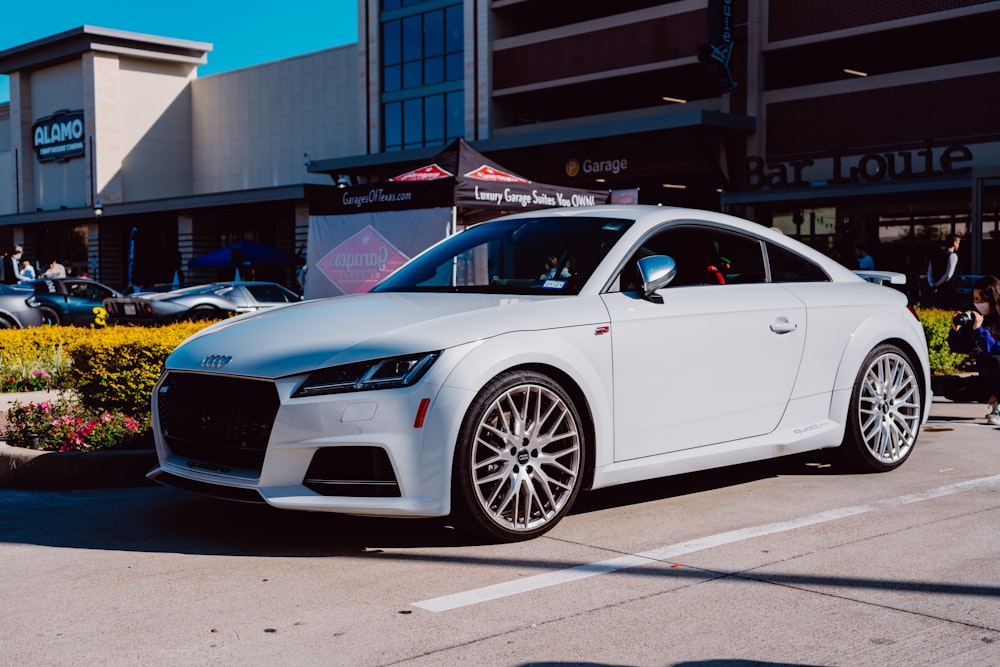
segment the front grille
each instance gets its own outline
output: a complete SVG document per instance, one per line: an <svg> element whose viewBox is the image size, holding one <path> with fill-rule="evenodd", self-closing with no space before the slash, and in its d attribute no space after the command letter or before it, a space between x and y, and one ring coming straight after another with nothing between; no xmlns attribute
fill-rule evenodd
<svg viewBox="0 0 1000 667"><path fill-rule="evenodd" d="M165 444L177 455L222 467L237 468L261 472L271 429L280 404L275 385L269 381L170 371L160 385L157 396L158 418Z"/></svg>

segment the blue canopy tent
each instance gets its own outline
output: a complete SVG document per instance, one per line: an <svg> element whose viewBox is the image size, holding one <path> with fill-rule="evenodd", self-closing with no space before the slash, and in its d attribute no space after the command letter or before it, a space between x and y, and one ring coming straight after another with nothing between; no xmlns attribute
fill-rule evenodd
<svg viewBox="0 0 1000 667"><path fill-rule="evenodd" d="M241 240L192 259L187 263L190 269L221 269L230 268L234 269L234 280L240 280L240 268L259 267L292 266L298 263L297 259L292 255L280 249L250 240Z"/></svg>

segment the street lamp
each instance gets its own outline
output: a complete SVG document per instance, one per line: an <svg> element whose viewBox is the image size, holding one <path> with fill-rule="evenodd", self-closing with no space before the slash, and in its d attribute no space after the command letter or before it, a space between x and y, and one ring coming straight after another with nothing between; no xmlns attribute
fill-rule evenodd
<svg viewBox="0 0 1000 667"><path fill-rule="evenodd" d="M93 208L93 213L96 218L100 219L103 213L103 207L100 201L95 201Z"/></svg>

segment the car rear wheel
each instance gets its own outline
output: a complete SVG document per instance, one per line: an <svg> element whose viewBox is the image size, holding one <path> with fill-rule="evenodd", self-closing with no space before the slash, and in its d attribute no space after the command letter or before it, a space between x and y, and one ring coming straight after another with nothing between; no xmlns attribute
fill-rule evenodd
<svg viewBox="0 0 1000 667"><path fill-rule="evenodd" d="M11 329L16 328L15 322L9 318L3 315L0 315L0 329Z"/></svg>
<svg viewBox="0 0 1000 667"><path fill-rule="evenodd" d="M853 389L845 436L841 451L847 463L857 469L868 472L884 472L900 466L911 453L917 437L923 411L923 398L918 377L911 360L902 350L892 344L883 344L872 350L862 364Z"/></svg>
<svg viewBox="0 0 1000 667"><path fill-rule="evenodd" d="M42 317L43 324L54 325L61 325L61 319L57 311L52 308L45 306L40 306L39 311Z"/></svg>
<svg viewBox="0 0 1000 667"><path fill-rule="evenodd" d="M216 319L222 319L225 317L225 313L219 309L212 306L196 306L189 311L187 318L192 321L200 321Z"/></svg>
<svg viewBox="0 0 1000 667"><path fill-rule="evenodd" d="M580 489L585 460L585 435L578 411L568 393L553 379L537 371L508 371L496 377L481 390L467 412L460 433L455 456L452 502L454 515L462 526L488 539L509 542L531 539L549 531L568 512Z"/></svg>

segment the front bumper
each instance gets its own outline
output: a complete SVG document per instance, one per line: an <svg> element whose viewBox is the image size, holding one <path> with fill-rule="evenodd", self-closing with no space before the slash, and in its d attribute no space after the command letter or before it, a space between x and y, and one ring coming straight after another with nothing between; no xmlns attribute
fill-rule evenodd
<svg viewBox="0 0 1000 667"><path fill-rule="evenodd" d="M150 479L166 485L218 497L249 502L261 501L280 508L376 516L430 517L447 515L450 510L450 486L452 455L461 418L473 396L467 392L422 381L411 387L299 398L290 398L303 378L288 378L275 381L225 376L214 373L169 371L160 379L153 396L153 422L159 466L149 474ZM430 401L423 425L418 429L413 423L422 400Z"/></svg>

